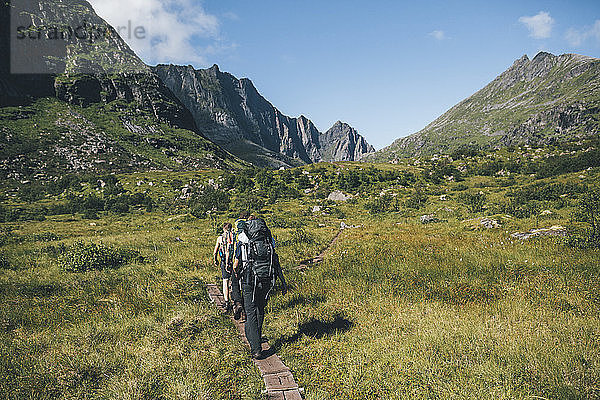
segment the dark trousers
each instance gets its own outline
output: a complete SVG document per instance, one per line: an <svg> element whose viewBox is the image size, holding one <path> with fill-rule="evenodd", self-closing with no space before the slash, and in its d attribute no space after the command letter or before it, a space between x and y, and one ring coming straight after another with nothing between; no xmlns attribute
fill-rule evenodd
<svg viewBox="0 0 600 400"><path fill-rule="evenodd" d="M269 288L268 284L261 285L260 282L257 286L255 291L254 285L243 283L242 286L242 290L244 302L244 308L246 313L245 332L246 337L250 345L253 354L261 351L261 345L262 329Z"/></svg>
<svg viewBox="0 0 600 400"><path fill-rule="evenodd" d="M235 304L243 305L243 299L241 294L239 277L237 277L235 273L232 273L231 276L231 298Z"/></svg>

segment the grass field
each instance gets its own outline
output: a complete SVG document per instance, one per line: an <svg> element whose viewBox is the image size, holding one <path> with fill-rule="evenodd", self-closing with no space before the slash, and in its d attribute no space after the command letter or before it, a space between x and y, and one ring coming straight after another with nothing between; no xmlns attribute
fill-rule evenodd
<svg viewBox="0 0 600 400"><path fill-rule="evenodd" d="M276 292L269 303L265 334L306 392L306 399L402 399L406 398L565 399L600 398L599 249L572 247L564 238L550 237L518 241L510 233L558 225L582 227L571 218L580 194L568 190L598 182L598 169L537 180L529 175L517 176L517 183L505 184L507 178L474 175L459 183L422 184L426 199L420 209L407 206L416 195L415 183L380 184L349 190L356 197L336 204L318 197L316 192L269 200L260 211L274 232L290 288L286 296ZM0 397L10 399L259 399L264 385L233 325L208 302L204 284L219 281L219 271L212 264L212 250L219 224L235 219L232 211L222 211L213 219L196 218L174 202L174 182L219 180L218 170L183 173L158 172L118 176L125 190L141 191L168 204L146 212L134 207L127 213L101 212L98 219L84 219L80 213L49 215L44 221L3 222L0 242ZM518 218L504 213L501 203L511 196L531 197L534 191L546 191L542 200L532 200L535 212ZM322 262L302 271L294 268L300 260L320 253L338 232L341 221L348 225ZM307 168L312 173L346 174L353 180L352 169L363 173L363 164L348 163ZM498 220L500 228L484 229L470 219L485 216ZM383 171L418 171L417 167L384 166ZM439 222L422 225L418 216L434 214ZM65 201L64 194L39 200L40 204ZM303 173L295 173L282 179L301 180ZM96 190L84 184L82 195ZM478 202L479 191L486 200L482 208ZM5 207L19 206L15 200L8 200Z"/></svg>

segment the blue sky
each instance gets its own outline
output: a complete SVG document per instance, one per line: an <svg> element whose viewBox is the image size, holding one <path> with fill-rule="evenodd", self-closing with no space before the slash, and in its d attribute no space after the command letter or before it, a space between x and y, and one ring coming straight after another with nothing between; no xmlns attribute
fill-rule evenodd
<svg viewBox="0 0 600 400"><path fill-rule="evenodd" d="M98 13L115 26L126 18L143 25L156 35L153 45L128 41L148 64L167 63L191 64L200 69L216 64L237 77L249 77L261 93L285 114L292 116L305 115L323 132L339 119L351 124L377 148L387 146L394 140L420 130L456 103L469 96L493 79L525 53L532 59L541 49L555 54L574 53L600 57L600 1L506 1L500 2L466 1L330 1L154 0L130 0L127 7L117 0L91 0Z"/></svg>

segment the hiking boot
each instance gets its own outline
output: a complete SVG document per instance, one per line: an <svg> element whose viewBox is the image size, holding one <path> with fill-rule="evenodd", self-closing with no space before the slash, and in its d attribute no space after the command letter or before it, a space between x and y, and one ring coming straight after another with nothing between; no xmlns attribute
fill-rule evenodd
<svg viewBox="0 0 600 400"><path fill-rule="evenodd" d="M234 311L234 315L233 315L235 320L239 320L241 316L243 311L243 307L239 304L235 304Z"/></svg>

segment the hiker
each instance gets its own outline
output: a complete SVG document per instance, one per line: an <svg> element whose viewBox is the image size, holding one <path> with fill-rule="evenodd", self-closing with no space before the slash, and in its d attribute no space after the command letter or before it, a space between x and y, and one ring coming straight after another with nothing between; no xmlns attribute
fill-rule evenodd
<svg viewBox="0 0 600 400"><path fill-rule="evenodd" d="M258 359L268 356L262 352L261 342L265 308L271 291L277 278L281 279L283 295L287 292L287 287L278 257L273 246L273 237L264 220L251 216L244 224L245 228L237 237L238 242L233 267L240 277L244 307L246 313L245 334L250 345L253 358Z"/></svg>
<svg viewBox="0 0 600 400"><path fill-rule="evenodd" d="M224 300L226 305L226 311L229 312L233 309L230 301L231 295L230 284L230 280L232 276L233 252L234 241L231 223L225 223L223 226L223 233L217 237L213 254L215 266L220 264L221 270L223 293ZM221 259L219 263L218 257Z"/></svg>
<svg viewBox="0 0 600 400"><path fill-rule="evenodd" d="M232 291L232 295L234 303L234 319L244 321L245 323L246 319L243 303L243 298L241 292L241 277L236 269L232 267L231 283ZM248 211L244 211L240 213L239 217L234 224L234 255L239 245L238 235L246 229L246 223L250 215Z"/></svg>

